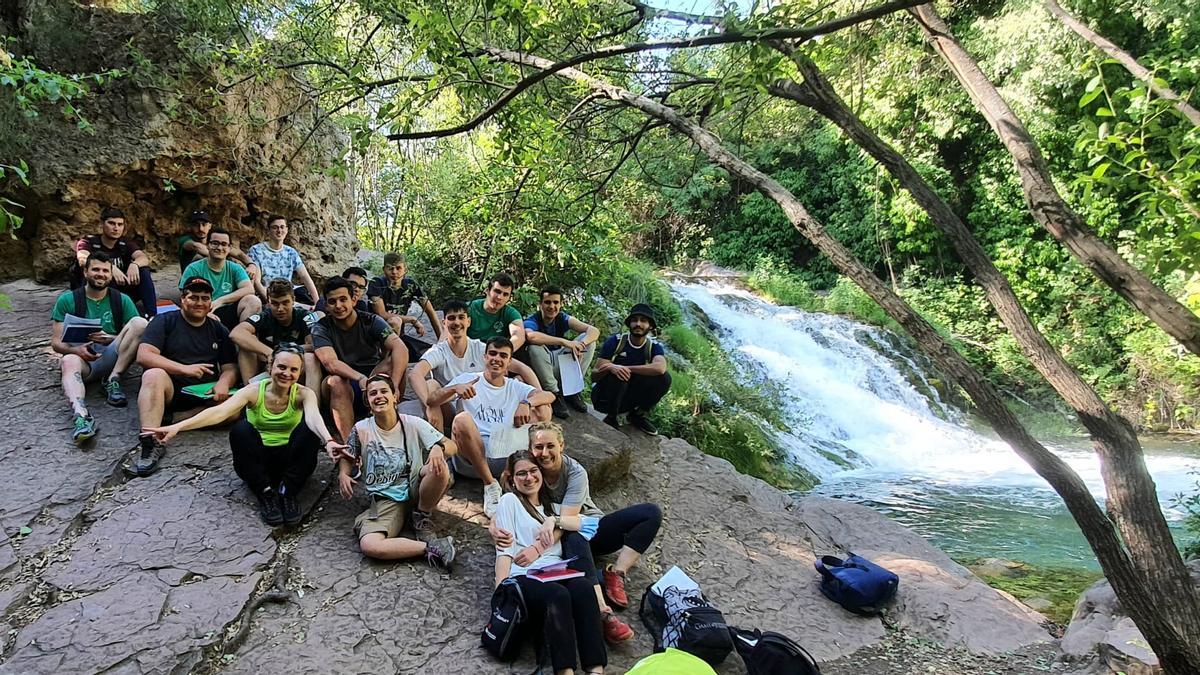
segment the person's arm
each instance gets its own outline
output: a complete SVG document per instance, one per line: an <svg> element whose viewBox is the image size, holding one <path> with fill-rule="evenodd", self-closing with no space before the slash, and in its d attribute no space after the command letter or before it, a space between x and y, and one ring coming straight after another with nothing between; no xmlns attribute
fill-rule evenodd
<svg viewBox="0 0 1200 675"><path fill-rule="evenodd" d="M185 365L163 356L159 348L143 341L138 347L136 362L145 370L156 368L166 371L169 375L185 377L200 378L213 375L213 367L209 364L201 364Z"/></svg>
<svg viewBox="0 0 1200 675"><path fill-rule="evenodd" d="M396 315L389 310L387 308L381 296L377 295L368 297L368 302L373 313L386 320Z"/></svg>
<svg viewBox="0 0 1200 675"><path fill-rule="evenodd" d="M517 359L511 359L507 372L521 379L521 380L535 389L541 389L540 382L531 367Z"/></svg>
<svg viewBox="0 0 1200 675"><path fill-rule="evenodd" d="M242 251L239 247L230 246L229 258L230 258L242 264L249 278L254 282L260 281L261 277L261 269L255 261L248 256L246 252Z"/></svg>
<svg viewBox="0 0 1200 675"><path fill-rule="evenodd" d="M514 353L522 347L526 341L526 330L521 319L511 321L508 327L510 339L513 344L513 349Z"/></svg>
<svg viewBox="0 0 1200 675"><path fill-rule="evenodd" d="M413 367L408 374L408 382L410 390L414 392L418 399L423 405L427 404L428 393L424 384L432 369L429 362L421 358Z"/></svg>
<svg viewBox="0 0 1200 675"><path fill-rule="evenodd" d="M208 247L202 242L193 238L184 244L183 244L182 249L186 252L191 252L194 256L204 257L208 257Z"/></svg>
<svg viewBox="0 0 1200 675"><path fill-rule="evenodd" d="M240 351L248 351L269 358L272 354L272 348L257 339L254 323L250 321L243 321L236 326L230 334L230 337L237 346Z"/></svg>
<svg viewBox="0 0 1200 675"><path fill-rule="evenodd" d="M580 343L585 347L596 342L599 338L600 332L598 328L571 316L568 321L568 327L579 334L574 341Z"/></svg>
<svg viewBox="0 0 1200 675"><path fill-rule="evenodd" d="M145 432L154 433L162 443L168 443L174 436L183 431L203 428L220 424L237 417L245 407L251 404L258 393L258 389L249 387L241 390L218 405L206 408L195 415L177 423L161 427L145 428Z"/></svg>
<svg viewBox="0 0 1200 675"><path fill-rule="evenodd" d="M337 375L351 381L361 382L367 378L365 376L339 359L334 348L330 346L315 347L314 352L327 376L328 375Z"/></svg>
<svg viewBox="0 0 1200 675"><path fill-rule="evenodd" d="M254 293L254 285L249 277L239 282L236 290L212 301L212 310L216 310L219 306L232 305L236 306L241 299Z"/></svg>
<svg viewBox="0 0 1200 675"><path fill-rule="evenodd" d="M319 296L315 283L307 269L302 263L295 271L300 278L302 284L308 292L314 304L318 300Z"/></svg>
<svg viewBox="0 0 1200 675"><path fill-rule="evenodd" d="M232 363L226 363L221 366L220 375L212 390L213 400L219 403L225 401L229 397L231 388L237 383L238 375L236 364Z"/></svg>
<svg viewBox="0 0 1200 675"><path fill-rule="evenodd" d="M599 381L613 372L614 367L618 367L611 360L615 355L617 344L616 336L611 336L599 350L593 365L592 378L594 382ZM627 375L622 379L629 379Z"/></svg>
<svg viewBox="0 0 1200 675"><path fill-rule="evenodd" d="M351 430L347 441L349 450L343 453L337 463L338 471L339 491L346 500L353 498L353 491L358 482L351 475L353 466L362 461L362 445L357 425Z"/></svg>
<svg viewBox="0 0 1200 675"><path fill-rule="evenodd" d="M404 379L406 375L405 369L407 358L407 347L403 342L398 335L393 332L389 334L385 341L384 346L389 356L391 364L391 378L396 388L396 391L402 391L404 387Z"/></svg>
<svg viewBox="0 0 1200 675"><path fill-rule="evenodd" d="M458 397L466 398L470 398L474 396L474 385L480 378L480 374L476 374L473 378L467 381L455 384L453 383L459 378L455 378L451 384L444 385L428 396L427 406L437 406L451 401Z"/></svg>
<svg viewBox="0 0 1200 675"><path fill-rule="evenodd" d="M77 264L81 268L85 267L87 258L88 258L91 252L89 243L86 238L81 238L75 242L75 252Z"/></svg>
<svg viewBox="0 0 1200 675"><path fill-rule="evenodd" d="M654 356L650 364L634 366L627 366L628 370L633 374L647 376L659 376L665 373L667 369L667 363L664 355L660 354Z"/></svg>
<svg viewBox="0 0 1200 675"><path fill-rule="evenodd" d="M63 322L59 321L52 321L52 332L51 345L53 350L61 355L73 354L80 357L86 362L90 362L99 358L99 355L93 353L87 349L87 344L78 345L72 346L62 341L62 334L64 329Z"/></svg>
<svg viewBox="0 0 1200 675"><path fill-rule="evenodd" d="M136 284L140 282L140 271L143 269L149 269L151 265L150 261L147 255L140 247L131 254L131 261L127 268L127 276L130 284Z"/></svg>
<svg viewBox="0 0 1200 675"><path fill-rule="evenodd" d="M423 298L420 302L421 307L425 313L432 327L435 338L435 342L442 338L442 324L431 302L428 298Z"/></svg>
<svg viewBox="0 0 1200 675"><path fill-rule="evenodd" d="M496 557L494 586L498 587L510 574L512 562L512 558L507 555L500 555Z"/></svg>
<svg viewBox="0 0 1200 675"><path fill-rule="evenodd" d="M514 427L520 427L532 421L532 410L537 407L543 405L549 405L555 400L556 395L552 393L537 389L528 394L525 399L519 403L514 413L513 424ZM525 406L524 410L521 406Z"/></svg>
<svg viewBox="0 0 1200 675"><path fill-rule="evenodd" d="M298 391L302 404L304 421L307 426L322 443L322 447L331 457L347 449L347 445L339 444L327 428L321 414L316 394L310 389L301 385Z"/></svg>

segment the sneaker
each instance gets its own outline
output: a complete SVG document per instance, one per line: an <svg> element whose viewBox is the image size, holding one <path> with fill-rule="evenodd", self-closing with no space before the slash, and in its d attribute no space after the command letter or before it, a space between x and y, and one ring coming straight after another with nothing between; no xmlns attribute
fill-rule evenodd
<svg viewBox="0 0 1200 675"><path fill-rule="evenodd" d="M493 518L503 492L501 487L498 481L493 480L493 482L484 486L483 507L485 515L489 518Z"/></svg>
<svg viewBox="0 0 1200 675"><path fill-rule="evenodd" d="M616 414L609 414L604 417L603 422L614 429L619 430L621 425L619 418Z"/></svg>
<svg viewBox="0 0 1200 675"><path fill-rule="evenodd" d="M628 599L625 587L625 575L614 570L612 565L607 565L603 571L603 583L602 588L604 596L609 605L617 609L623 610L627 608L628 604Z"/></svg>
<svg viewBox="0 0 1200 675"><path fill-rule="evenodd" d="M273 489L267 488L257 495L260 507L260 515L264 523L272 527L278 526L284 524L284 513L281 508L280 497Z"/></svg>
<svg viewBox="0 0 1200 675"><path fill-rule="evenodd" d="M73 435L73 439L76 445L80 446L96 435L98 428L98 424L94 418L90 415L83 415L75 414L73 422L74 428Z"/></svg>
<svg viewBox="0 0 1200 675"><path fill-rule="evenodd" d="M165 446L151 434L139 436L140 452L130 466L135 476L142 477L148 476L156 472L159 468L160 461L165 454Z"/></svg>
<svg viewBox="0 0 1200 675"><path fill-rule="evenodd" d="M605 641L611 644L616 645L631 640L635 635L634 630L626 623L622 621L610 610L602 614L602 629Z"/></svg>
<svg viewBox="0 0 1200 675"><path fill-rule="evenodd" d="M296 496L291 492L286 490L285 486L281 485L278 491L279 499L279 508L281 512L282 522L288 526L294 526L299 524L303 518L303 513L298 503Z"/></svg>
<svg viewBox="0 0 1200 675"><path fill-rule="evenodd" d="M414 532L419 540L428 542L435 539L435 533L433 523L432 514L414 508L412 518Z"/></svg>
<svg viewBox="0 0 1200 675"><path fill-rule="evenodd" d="M575 394L564 397L564 400L569 407L580 413L587 413L588 407L581 394Z"/></svg>
<svg viewBox="0 0 1200 675"><path fill-rule="evenodd" d="M430 566L447 572L451 571L452 564L455 558L455 550L453 537L449 537L433 539L427 542L426 546L425 557L426 561Z"/></svg>
<svg viewBox="0 0 1200 675"><path fill-rule="evenodd" d="M107 403L112 406L117 407L125 407L128 401L120 383L119 378L114 377L108 379L104 385Z"/></svg>
<svg viewBox="0 0 1200 675"><path fill-rule="evenodd" d="M650 436L658 436L658 429L649 421L645 414L639 411L634 411L629 414L629 422L635 427Z"/></svg>
<svg viewBox="0 0 1200 675"><path fill-rule="evenodd" d="M553 416L562 419L567 419L570 415L561 395L557 394L551 404Z"/></svg>

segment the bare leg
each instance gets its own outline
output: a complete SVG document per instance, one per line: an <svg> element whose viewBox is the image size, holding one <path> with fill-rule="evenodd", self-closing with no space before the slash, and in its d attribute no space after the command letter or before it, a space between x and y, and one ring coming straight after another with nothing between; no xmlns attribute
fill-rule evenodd
<svg viewBox="0 0 1200 675"><path fill-rule="evenodd" d="M239 321L244 321L252 315L260 311L262 307L262 303L257 295L251 294L239 300L237 307Z"/></svg>
<svg viewBox="0 0 1200 675"><path fill-rule="evenodd" d="M85 401L86 393L86 388L82 378L90 372L90 366L81 358L73 354L66 354L61 361L61 380L63 391L71 405L75 414L85 416L90 415Z"/></svg>
<svg viewBox="0 0 1200 675"><path fill-rule="evenodd" d="M128 369L135 359L141 337L148 323L146 319L139 316L130 319L118 334L119 343L117 360L109 377L111 379L117 379Z"/></svg>
<svg viewBox="0 0 1200 675"><path fill-rule="evenodd" d="M153 368L143 372L140 390L137 398L140 424L143 428L160 426L166 405L171 402L174 392L174 388L169 376L165 370Z"/></svg>
<svg viewBox="0 0 1200 675"><path fill-rule="evenodd" d="M304 384L315 393L318 399L318 405L322 404L322 389L321 385L322 375L322 371L319 361L314 354L310 352L306 352L303 357L304 371Z"/></svg>
<svg viewBox="0 0 1200 675"><path fill-rule="evenodd" d="M623 546L619 551L617 560L613 565L614 570L623 574L626 573L640 560L641 554L635 550L627 546Z"/></svg>
<svg viewBox="0 0 1200 675"><path fill-rule="evenodd" d="M458 448L458 454L473 466L480 477L485 486L495 482L485 457L484 445L475 422L468 412L457 413L453 420L451 436Z"/></svg>
<svg viewBox="0 0 1200 675"><path fill-rule="evenodd" d="M244 349L238 351L237 363L240 378L243 383L248 384L253 377L258 374L263 363L262 358L260 355L249 350Z"/></svg>
<svg viewBox="0 0 1200 675"><path fill-rule="evenodd" d="M418 509L431 515L449 487L450 481L449 471L440 476L428 473L423 469L418 491Z"/></svg>
<svg viewBox="0 0 1200 675"><path fill-rule="evenodd" d="M341 376L331 374L325 381L329 394L330 407L335 425L343 441L348 438L356 421L354 417L354 393L350 382Z"/></svg>
<svg viewBox="0 0 1200 675"><path fill-rule="evenodd" d="M411 558L424 555L427 545L423 542L403 537L389 538L380 532L365 534L360 540L360 548L363 554L372 558L384 560L394 560Z"/></svg>

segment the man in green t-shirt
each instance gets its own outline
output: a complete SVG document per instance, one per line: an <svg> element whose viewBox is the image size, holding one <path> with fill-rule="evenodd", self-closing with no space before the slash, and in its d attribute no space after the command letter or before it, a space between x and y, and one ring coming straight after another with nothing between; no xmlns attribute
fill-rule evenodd
<svg viewBox="0 0 1200 675"><path fill-rule="evenodd" d="M208 236L206 258L190 263L181 276L180 289L182 290L184 280L194 277L204 278L213 286L211 315L218 319L228 330L232 330L242 321L261 310L262 303L254 292L254 286L244 267L238 263L228 260L229 252L232 245L230 233L223 228L213 227Z"/></svg>
<svg viewBox="0 0 1200 675"><path fill-rule="evenodd" d="M92 252L84 263L85 284L82 288L60 294L52 310L52 349L63 356L61 363L61 379L63 390L74 411L73 440L79 445L96 435L98 424L87 409L85 384L103 378L107 401L111 406L123 407L128 403L120 383L120 377L133 362L143 332L148 322L140 316L131 298L111 287L112 265L110 258L102 252ZM100 320L100 330L92 333L82 342L64 342L64 324L71 315L79 318ZM83 316L78 316L76 305L80 299L83 305Z"/></svg>
<svg viewBox="0 0 1200 675"><path fill-rule="evenodd" d="M468 305L468 312L471 322L467 333L468 337L486 342L495 337L508 337L514 345L514 351L518 350L524 345L526 337L522 318L519 312L508 304L512 297L515 286L513 278L505 273L497 273L489 282L485 297L471 301Z"/></svg>

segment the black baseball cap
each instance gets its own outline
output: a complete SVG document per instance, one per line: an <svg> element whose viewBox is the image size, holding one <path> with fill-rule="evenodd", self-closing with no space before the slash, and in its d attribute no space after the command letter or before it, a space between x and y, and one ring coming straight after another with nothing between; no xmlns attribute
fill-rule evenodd
<svg viewBox="0 0 1200 675"><path fill-rule="evenodd" d="M193 276L188 278L182 286L180 291L187 292L202 292L210 294L213 293L214 289L210 282L205 278L198 276Z"/></svg>
<svg viewBox="0 0 1200 675"><path fill-rule="evenodd" d="M198 222L211 222L210 218L206 211L200 210L194 210L189 216L189 222L193 223Z"/></svg>

